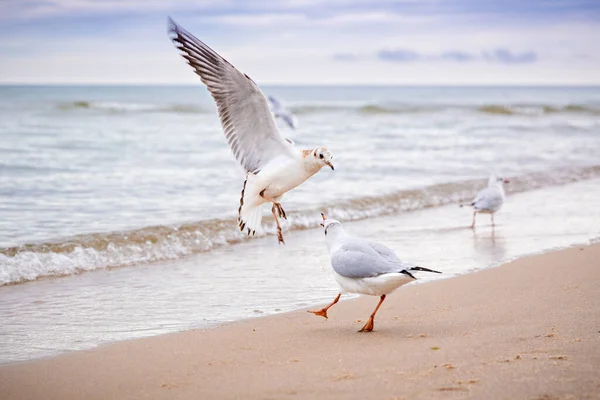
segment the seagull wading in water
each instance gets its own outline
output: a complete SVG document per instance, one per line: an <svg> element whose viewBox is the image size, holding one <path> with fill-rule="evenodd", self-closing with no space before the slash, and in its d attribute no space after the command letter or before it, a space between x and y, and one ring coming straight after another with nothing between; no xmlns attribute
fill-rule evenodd
<svg viewBox="0 0 600 400"><path fill-rule="evenodd" d="M492 227L494 227L494 214L499 211L503 204L505 199L504 184L510 182L504 178L493 175L489 178L488 187L482 190L478 193L470 204L462 204L461 207L466 206L472 206L474 210L473 213L473 219L470 228L474 228L475 226L477 213L487 213L491 215L491 219Z"/></svg>
<svg viewBox="0 0 600 400"><path fill-rule="evenodd" d="M400 261L394 252L384 245L372 242L347 234L339 221L329 219L321 212L326 240L329 251L335 279L341 288L340 292L332 302L321 310L308 311L328 319L327 310L339 301L342 293L356 293L375 296L380 296L380 301L366 323L359 332L373 331L374 325L374 319L377 312L387 295L402 286L415 280L414 271L423 271L437 273L441 272L408 264Z"/></svg>
<svg viewBox="0 0 600 400"><path fill-rule="evenodd" d="M267 100L254 81L197 38L179 26L169 17L168 32L173 42L208 89L216 103L223 130L229 145L236 159L246 172L246 179L243 186L238 213L239 230L253 236L260 228L262 217L261 207L263 203L272 202L272 213L277 226L278 242L284 243L282 232L278 216L287 219L280 202L285 193L301 184L325 166L335 169L332 163L333 154L323 146L308 150L300 150L294 147L291 141L283 137L278 130L269 108Z"/></svg>

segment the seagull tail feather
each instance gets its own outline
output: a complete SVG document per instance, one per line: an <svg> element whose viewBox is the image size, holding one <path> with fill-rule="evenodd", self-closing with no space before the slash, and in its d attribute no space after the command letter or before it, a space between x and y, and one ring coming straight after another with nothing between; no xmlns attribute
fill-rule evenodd
<svg viewBox="0 0 600 400"><path fill-rule="evenodd" d="M260 195L259 186L256 185L255 179L256 175L248 172L248 174L241 192L240 205L238 211L238 225L241 232L245 233L249 236L253 236L256 232L260 232L262 217L261 205L265 202Z"/></svg>

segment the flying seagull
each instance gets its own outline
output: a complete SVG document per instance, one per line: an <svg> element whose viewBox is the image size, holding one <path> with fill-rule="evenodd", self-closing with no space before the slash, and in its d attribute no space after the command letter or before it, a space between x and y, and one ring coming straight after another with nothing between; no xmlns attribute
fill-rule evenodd
<svg viewBox="0 0 600 400"><path fill-rule="evenodd" d="M278 99L271 95L268 96L269 107L275 118L279 118L283 120L291 129L296 129L298 125L297 119L290 111L286 109L283 105Z"/></svg>
<svg viewBox="0 0 600 400"><path fill-rule="evenodd" d="M285 244L278 216L287 219L280 202L285 193L301 184L325 166L335 169L332 163L333 154L323 146L302 150L296 148L280 134L270 111L267 100L254 81L247 75L240 71L204 43L178 25L169 17L168 24L169 36L184 58L207 87L217 105L219 118L229 146L238 162L246 172L246 177L241 194L238 216L238 224L241 231L251 235L260 230L262 216L261 205L268 202L273 204L271 211L277 226L278 242Z"/></svg>
<svg viewBox="0 0 600 400"><path fill-rule="evenodd" d="M492 228L494 225L494 214L499 211L503 204L505 199L504 184L510 182L504 178L493 175L489 178L488 187L482 190L478 193L470 204L462 204L461 207L466 206L472 206L474 210L472 223L470 227L473 229L475 228L476 218L476 213L487 213L491 215Z"/></svg>
<svg viewBox="0 0 600 400"><path fill-rule="evenodd" d="M380 296L380 301L366 323L359 332L373 331L374 325L374 319L377 312L387 295L401 286L411 282L416 279L412 272L421 271L436 273L440 272L402 262L393 251L384 245L366 240L347 234L339 221L329 219L321 212L326 240L329 251L335 278L340 287L340 292L332 302L321 310L308 311L328 319L327 310L337 303L342 293L356 293L376 296Z"/></svg>

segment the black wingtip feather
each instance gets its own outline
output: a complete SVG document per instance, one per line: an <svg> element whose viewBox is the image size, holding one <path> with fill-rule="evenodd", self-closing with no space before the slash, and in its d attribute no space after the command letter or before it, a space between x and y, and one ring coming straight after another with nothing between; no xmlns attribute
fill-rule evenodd
<svg viewBox="0 0 600 400"><path fill-rule="evenodd" d="M409 270L418 271L420 271L436 273L441 274L442 272L429 269L428 268L420 267L416 266L418 267L413 267Z"/></svg>
<svg viewBox="0 0 600 400"><path fill-rule="evenodd" d="M177 34L178 32L179 27L178 26L173 19L169 16L168 15L167 22L167 30L168 34Z"/></svg>
<svg viewBox="0 0 600 400"><path fill-rule="evenodd" d="M413 279L417 280L416 279L416 277L410 273L410 272L406 270L403 270L399 272L402 273L406 275L407 275Z"/></svg>

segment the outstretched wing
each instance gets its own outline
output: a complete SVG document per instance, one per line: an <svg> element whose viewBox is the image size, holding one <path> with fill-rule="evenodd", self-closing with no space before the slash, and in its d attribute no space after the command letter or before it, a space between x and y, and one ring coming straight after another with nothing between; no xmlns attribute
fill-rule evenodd
<svg viewBox="0 0 600 400"><path fill-rule="evenodd" d="M268 98L269 103L271 111L275 114L281 110L283 108L281 103L280 103L278 99L271 95L269 95Z"/></svg>
<svg viewBox="0 0 600 400"><path fill-rule="evenodd" d="M254 81L238 70L226 60L197 38L176 24L170 17L168 30L173 42L207 87L217 105L219 115L224 132L229 145L236 159L247 172L255 172L274 159L283 155L295 157L294 149L279 132L272 116L266 99Z"/></svg>
<svg viewBox="0 0 600 400"><path fill-rule="evenodd" d="M289 112L282 104L278 99L271 95L269 95L268 98L270 109L273 114L275 118L280 118L292 129L297 129L297 121L294 115Z"/></svg>
<svg viewBox="0 0 600 400"><path fill-rule="evenodd" d="M285 121L288 126L292 129L296 129L297 127L297 121L295 117L290 113L286 110L284 110L284 111L276 115Z"/></svg>

